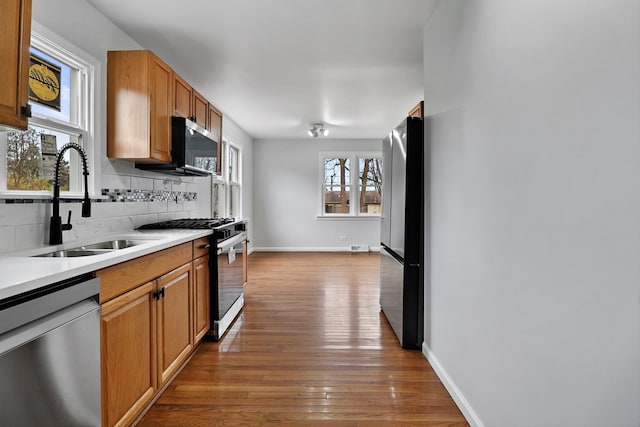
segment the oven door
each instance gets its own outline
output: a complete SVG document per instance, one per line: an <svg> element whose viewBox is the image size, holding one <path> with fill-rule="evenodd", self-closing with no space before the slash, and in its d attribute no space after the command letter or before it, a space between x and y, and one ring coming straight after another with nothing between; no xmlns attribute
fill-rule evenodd
<svg viewBox="0 0 640 427"><path fill-rule="evenodd" d="M243 243L246 239L246 232L241 233L217 244L217 264L216 285L212 293L212 305L213 309L215 334L217 339L221 337L232 322L241 309L243 304L243 286L244 282L243 275L243 270L244 258L246 255L243 251Z"/></svg>

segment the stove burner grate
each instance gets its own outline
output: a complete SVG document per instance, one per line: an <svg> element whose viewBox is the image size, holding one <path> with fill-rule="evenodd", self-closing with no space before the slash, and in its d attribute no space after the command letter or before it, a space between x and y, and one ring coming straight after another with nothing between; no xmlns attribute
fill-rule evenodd
<svg viewBox="0 0 640 427"><path fill-rule="evenodd" d="M233 218L187 218L185 219L177 219L142 225L136 229L140 230L147 229L212 229L235 221Z"/></svg>

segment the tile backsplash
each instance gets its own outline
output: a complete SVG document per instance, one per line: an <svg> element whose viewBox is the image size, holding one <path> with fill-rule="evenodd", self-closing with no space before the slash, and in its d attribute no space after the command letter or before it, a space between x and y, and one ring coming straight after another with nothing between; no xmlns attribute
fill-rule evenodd
<svg viewBox="0 0 640 427"><path fill-rule="evenodd" d="M62 232L64 242L105 234L129 231L143 224L171 219L196 216L197 187L195 183L136 177L103 177L101 197L92 200L92 215L88 218L81 217L81 201L62 200L60 212L64 223L70 210L72 214L71 218L72 230ZM30 199L0 198L0 251L8 251L35 247L47 244L49 223L52 212L51 198L36 198Z"/></svg>

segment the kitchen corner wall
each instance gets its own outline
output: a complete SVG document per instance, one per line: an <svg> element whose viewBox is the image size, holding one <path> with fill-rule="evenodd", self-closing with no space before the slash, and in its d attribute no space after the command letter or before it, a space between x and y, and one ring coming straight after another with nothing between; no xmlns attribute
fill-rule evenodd
<svg viewBox="0 0 640 427"><path fill-rule="evenodd" d="M192 216L210 216L210 178L176 177L141 171L134 168L131 162L107 159L106 154L106 51L114 49L143 49L138 44L84 0L33 0L33 30L65 48L70 44L96 59L100 63L95 75L96 101L94 132L94 164L89 175L93 182L94 198L102 199L92 204L92 217L81 218L80 203L61 203L61 216L66 220L67 211L71 210L73 229L62 234L65 241L111 232L127 231L142 224L161 220ZM48 239L48 227L52 205L36 198L20 200L0 200L0 251L31 247L41 245Z"/></svg>
<svg viewBox="0 0 640 427"><path fill-rule="evenodd" d="M425 302L427 307L425 353L473 425L497 427L527 426L640 427L640 2L633 0L549 0L527 1L493 0L441 0L424 30L425 98L426 115L430 117L431 169L431 286Z"/></svg>
<svg viewBox="0 0 640 427"><path fill-rule="evenodd" d="M143 48L84 0L33 0L33 29L63 47L70 43L100 62L96 74L95 146L94 163L90 177L94 182L93 189L100 201L92 204L92 217L81 219L79 203L62 203L61 214L66 221L66 212L71 209L73 230L64 232L64 241L110 232L126 231L145 223L183 217L211 217L211 178L165 176L161 174L136 170L131 162L107 159L106 154L106 52L110 50ZM0 251L32 247L45 243L48 235L48 225L51 214L51 204L37 199L25 200L0 200ZM239 147L243 157L242 174L243 195L242 204L243 218L249 220L249 236L251 242L253 233L252 218L252 139L228 117L223 117L223 135L225 139Z"/></svg>

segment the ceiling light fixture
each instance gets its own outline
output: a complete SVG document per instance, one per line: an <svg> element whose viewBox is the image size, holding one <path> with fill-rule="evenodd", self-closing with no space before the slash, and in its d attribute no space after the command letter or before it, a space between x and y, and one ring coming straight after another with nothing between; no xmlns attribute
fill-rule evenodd
<svg viewBox="0 0 640 427"><path fill-rule="evenodd" d="M314 137L318 137L319 135L326 136L329 134L329 130L325 128L323 123L313 123L311 128L308 131L309 136Z"/></svg>

